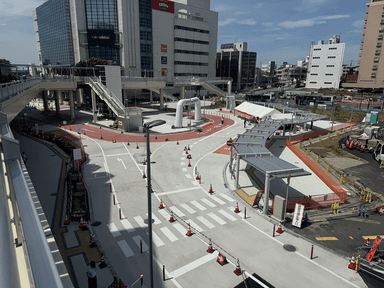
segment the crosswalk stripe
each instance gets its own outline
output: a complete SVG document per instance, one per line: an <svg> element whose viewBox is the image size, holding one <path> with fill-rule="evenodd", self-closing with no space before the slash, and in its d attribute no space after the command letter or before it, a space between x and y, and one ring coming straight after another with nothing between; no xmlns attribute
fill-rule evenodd
<svg viewBox="0 0 384 288"><path fill-rule="evenodd" d="M152 219L155 221L153 222L156 226L157 225L162 223L158 217L153 213L152 214ZM148 216L148 213L145 214Z"/></svg>
<svg viewBox="0 0 384 288"><path fill-rule="evenodd" d="M179 205L181 206L181 207L185 209L188 213L193 214L197 212L194 210L188 205L184 203L183 203Z"/></svg>
<svg viewBox="0 0 384 288"><path fill-rule="evenodd" d="M144 252L148 250L148 246L147 245L141 237L141 236L138 235L133 237L132 238L140 250L140 240L142 240L142 251Z"/></svg>
<svg viewBox="0 0 384 288"><path fill-rule="evenodd" d="M220 210L218 210L218 212L228 219L232 221L236 221L238 219L234 217L230 214L222 209Z"/></svg>
<svg viewBox="0 0 384 288"><path fill-rule="evenodd" d="M189 202L194 205L196 207L202 211L206 210L207 209L196 201L194 200Z"/></svg>
<svg viewBox="0 0 384 288"><path fill-rule="evenodd" d="M152 232L152 239L154 243L157 246L155 247L159 247L165 245L164 243L157 234L153 231Z"/></svg>
<svg viewBox="0 0 384 288"><path fill-rule="evenodd" d="M184 175L189 179L191 179L193 177L189 174Z"/></svg>
<svg viewBox="0 0 384 288"><path fill-rule="evenodd" d="M121 249L124 254L126 258L133 256L134 254L133 252L125 240L120 240L122 241L118 241L117 243Z"/></svg>
<svg viewBox="0 0 384 288"><path fill-rule="evenodd" d="M217 194L230 202L234 202L235 200L232 198L224 194Z"/></svg>
<svg viewBox="0 0 384 288"><path fill-rule="evenodd" d="M187 172L187 168L182 168L183 173L184 172Z"/></svg>
<svg viewBox="0 0 384 288"><path fill-rule="evenodd" d="M120 221L124 227L127 231L129 233L135 231L135 229L132 225L127 219L124 219Z"/></svg>
<svg viewBox="0 0 384 288"><path fill-rule="evenodd" d="M191 183L196 186L200 185L199 184L198 182L192 181Z"/></svg>
<svg viewBox="0 0 384 288"><path fill-rule="evenodd" d="M184 237L188 237L186 235L187 229L184 227L179 223L174 223L172 226L176 228Z"/></svg>
<svg viewBox="0 0 384 288"><path fill-rule="evenodd" d="M169 207L171 211L175 213L177 216L182 217L186 215L175 206L170 206L172 207Z"/></svg>
<svg viewBox="0 0 384 288"><path fill-rule="evenodd" d="M168 213L165 209L161 209L157 211L167 220L171 219L170 218L170 215Z"/></svg>
<svg viewBox="0 0 384 288"><path fill-rule="evenodd" d="M215 201L221 205L223 205L227 203L223 201L216 196L215 195L211 195L213 196L210 196L210 200L211 199Z"/></svg>
<svg viewBox="0 0 384 288"><path fill-rule="evenodd" d="M216 205L207 199L205 198L204 198L200 199L200 200L209 206L213 208L214 207L216 207Z"/></svg>
<svg viewBox="0 0 384 288"><path fill-rule="evenodd" d="M147 224L144 223L144 221L141 216L136 216L134 217L133 217L135 221L139 224L139 226L143 228L147 228Z"/></svg>
<svg viewBox="0 0 384 288"><path fill-rule="evenodd" d="M174 242L178 240L178 238L166 227L164 227L159 230L172 242Z"/></svg>
<svg viewBox="0 0 384 288"><path fill-rule="evenodd" d="M181 166L185 166L185 162L181 162Z"/></svg>
<svg viewBox="0 0 384 288"><path fill-rule="evenodd" d="M187 220L185 221L191 225L191 227L192 227L196 229L196 230L201 232L204 231L200 226L193 221L191 220Z"/></svg>
<svg viewBox="0 0 384 288"><path fill-rule="evenodd" d="M227 222L223 220L217 216L213 213L208 213L208 217L209 215L210 217L221 225L223 225L227 223Z"/></svg>
<svg viewBox="0 0 384 288"><path fill-rule="evenodd" d="M217 227L205 218L203 216L199 216L195 218L197 218L197 219L210 229Z"/></svg>
<svg viewBox="0 0 384 288"><path fill-rule="evenodd" d="M114 223L111 223L107 224L107 226L113 237L116 237L121 235L119 231Z"/></svg>

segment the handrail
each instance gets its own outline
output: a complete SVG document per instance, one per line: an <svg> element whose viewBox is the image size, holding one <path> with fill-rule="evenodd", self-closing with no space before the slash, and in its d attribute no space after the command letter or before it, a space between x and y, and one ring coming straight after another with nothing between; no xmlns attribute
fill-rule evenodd
<svg viewBox="0 0 384 288"><path fill-rule="evenodd" d="M36 77L32 78L30 78L23 80L21 80L10 82L0 84L0 102L2 102L32 87L41 81L40 80L40 79Z"/></svg>

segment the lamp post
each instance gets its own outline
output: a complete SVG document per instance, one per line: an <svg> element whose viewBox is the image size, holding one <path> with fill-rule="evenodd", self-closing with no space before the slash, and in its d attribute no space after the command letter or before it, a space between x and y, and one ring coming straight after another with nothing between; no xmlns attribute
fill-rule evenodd
<svg viewBox="0 0 384 288"><path fill-rule="evenodd" d="M150 288L154 288L153 281L153 262L152 239L152 214L151 191L151 171L150 166L151 168L150 153L150 149L149 130L154 127L165 124L167 122L163 120L156 120L154 121L148 122L143 125L146 130L146 144L147 152L146 150L147 160L147 191L148 213L148 228L149 242L148 244L149 248L149 252L150 284Z"/></svg>

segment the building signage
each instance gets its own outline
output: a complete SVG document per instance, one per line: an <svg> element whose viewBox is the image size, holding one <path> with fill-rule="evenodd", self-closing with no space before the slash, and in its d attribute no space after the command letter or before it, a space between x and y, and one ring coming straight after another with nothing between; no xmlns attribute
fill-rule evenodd
<svg viewBox="0 0 384 288"><path fill-rule="evenodd" d="M167 57L165 56L161 56L161 64L167 64Z"/></svg>
<svg viewBox="0 0 384 288"><path fill-rule="evenodd" d="M296 202L295 206L294 215L292 221L292 226L297 226L295 227L301 228L302 222L304 215L304 205L298 204Z"/></svg>
<svg viewBox="0 0 384 288"><path fill-rule="evenodd" d="M161 52L167 52L167 45L165 44L161 44Z"/></svg>
<svg viewBox="0 0 384 288"><path fill-rule="evenodd" d="M161 71L161 76L167 76L167 68L162 68Z"/></svg>
<svg viewBox="0 0 384 288"><path fill-rule="evenodd" d="M93 46L113 46L115 41L114 35L114 31L112 30L99 30L93 29L91 30L87 30L88 45Z"/></svg>
<svg viewBox="0 0 384 288"><path fill-rule="evenodd" d="M173 13L174 13L174 2L167 0L152 0L152 9L166 12Z"/></svg>

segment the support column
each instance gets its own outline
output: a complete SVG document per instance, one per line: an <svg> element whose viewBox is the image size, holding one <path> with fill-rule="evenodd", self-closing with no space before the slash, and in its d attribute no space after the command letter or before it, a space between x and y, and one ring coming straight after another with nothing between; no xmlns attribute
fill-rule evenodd
<svg viewBox="0 0 384 288"><path fill-rule="evenodd" d="M228 82L228 92L227 90L229 96L230 94L231 96L232 86L232 80L231 80L229 81Z"/></svg>
<svg viewBox="0 0 384 288"><path fill-rule="evenodd" d="M286 126L284 123L283 128L283 138L285 136L285 132Z"/></svg>
<svg viewBox="0 0 384 288"><path fill-rule="evenodd" d="M268 215L268 210L269 196L270 178L270 174L268 173L266 173L265 178L264 199L264 203L263 212L265 215Z"/></svg>
<svg viewBox="0 0 384 288"><path fill-rule="evenodd" d="M76 107L79 108L80 108L83 102L83 89L76 89L76 100L77 104Z"/></svg>
<svg viewBox="0 0 384 288"><path fill-rule="evenodd" d="M63 95L62 90L57 90L57 92L59 99L59 104L62 105L63 103L63 97L64 99Z"/></svg>
<svg viewBox="0 0 384 288"><path fill-rule="evenodd" d="M60 107L59 98L59 94L58 96L60 90L55 90L57 91L53 91L55 100L56 114L59 114L60 112Z"/></svg>
<svg viewBox="0 0 384 288"><path fill-rule="evenodd" d="M123 92L124 102L123 102L125 107L128 107L128 91L127 89L123 89Z"/></svg>
<svg viewBox="0 0 384 288"><path fill-rule="evenodd" d="M93 118L93 122L96 123L97 121L96 106L96 100L95 93L92 89L91 92L91 96L92 106Z"/></svg>
<svg viewBox="0 0 384 288"><path fill-rule="evenodd" d="M235 187L236 189L239 188L239 178L240 162L240 157L241 156L237 155L237 165L236 172L235 183Z"/></svg>
<svg viewBox="0 0 384 288"><path fill-rule="evenodd" d="M153 102L153 94L151 93L153 93L150 89L150 104L154 103Z"/></svg>
<svg viewBox="0 0 384 288"><path fill-rule="evenodd" d="M233 152L233 145L231 145L230 148L229 156L230 160L229 164L230 170L229 169L230 173L232 173L232 168L233 158L233 154L232 156Z"/></svg>
<svg viewBox="0 0 384 288"><path fill-rule="evenodd" d="M164 100L163 89L160 89L160 106L159 110L164 110Z"/></svg>
<svg viewBox="0 0 384 288"><path fill-rule="evenodd" d="M74 97L75 91L69 91L69 98L70 112L71 120L75 119L75 114Z"/></svg>
<svg viewBox="0 0 384 288"><path fill-rule="evenodd" d="M180 100L181 99L185 99L185 86L181 86Z"/></svg>
<svg viewBox="0 0 384 288"><path fill-rule="evenodd" d="M43 104L44 111L49 111L48 104L48 98L47 100L48 94L47 96L48 92L47 90L43 90L42 92Z"/></svg>

